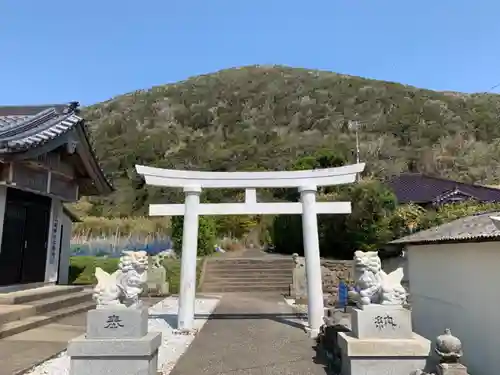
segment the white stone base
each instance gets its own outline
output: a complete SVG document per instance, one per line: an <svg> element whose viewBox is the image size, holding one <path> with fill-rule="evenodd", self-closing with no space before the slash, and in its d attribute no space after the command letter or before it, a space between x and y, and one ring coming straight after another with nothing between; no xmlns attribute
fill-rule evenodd
<svg viewBox="0 0 500 375"><path fill-rule="evenodd" d="M184 335L178 334L176 327L177 322L178 300L176 297L168 297L157 304L149 308L149 313L148 328L150 332L162 332L162 342L158 352L158 371L163 375L168 375L175 365L178 360L194 339L194 335ZM69 375L70 359L65 350L60 355L37 366L27 373L29 375ZM219 300L215 298L197 298L195 304L195 313L204 316L195 319L195 328L200 330L218 304Z"/></svg>
<svg viewBox="0 0 500 375"><path fill-rule="evenodd" d="M351 326L354 337L362 339L380 338L389 339L408 339L413 337L411 318L411 311L400 305L382 305L374 304L365 306L362 308L352 308L351 313Z"/></svg>
<svg viewBox="0 0 500 375"><path fill-rule="evenodd" d="M161 344L161 333L157 332L151 332L140 338L120 338L108 339L98 338L90 339L84 335L70 341L67 352L71 359L70 366L70 375L92 375L96 374L119 375L157 375L158 371L158 349Z"/></svg>
<svg viewBox="0 0 500 375"><path fill-rule="evenodd" d="M429 357L431 344L429 340L419 335L413 333L411 339L359 339L354 337L352 333L338 332L338 344L342 354L342 375L371 375L394 374L408 374L418 369L425 369L427 361Z"/></svg>

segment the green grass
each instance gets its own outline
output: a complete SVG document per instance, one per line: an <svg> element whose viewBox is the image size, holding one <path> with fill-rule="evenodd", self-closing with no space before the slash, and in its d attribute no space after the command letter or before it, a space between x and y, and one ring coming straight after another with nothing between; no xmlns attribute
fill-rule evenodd
<svg viewBox="0 0 500 375"><path fill-rule="evenodd" d="M93 285L97 282L94 275L96 267L99 267L109 273L114 272L118 267L119 258L111 258L88 256L76 256L70 258L69 283L75 285ZM170 293L175 294L179 293L180 275L180 260L176 259L166 259L163 264L167 272L167 280L169 283ZM202 260L199 260L197 264L197 286L199 281L201 272Z"/></svg>

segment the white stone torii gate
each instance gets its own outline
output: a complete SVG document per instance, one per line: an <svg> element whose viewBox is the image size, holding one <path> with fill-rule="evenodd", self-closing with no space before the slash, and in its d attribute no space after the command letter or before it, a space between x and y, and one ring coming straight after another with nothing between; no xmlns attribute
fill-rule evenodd
<svg viewBox="0 0 500 375"><path fill-rule="evenodd" d="M180 289L178 319L178 329L193 329L196 283L198 223L198 215L250 215L273 214L302 214L303 236L308 296L308 316L310 335L316 337L323 322L324 308L317 224L317 214L351 214L351 202L316 202L317 186L330 186L355 182L357 174L364 170L365 163L351 165L333 168L299 171L235 172L210 172L173 170L136 165L137 174L144 176L146 184L155 186L183 188L185 195L185 204L151 204L149 208L149 216L184 216L182 245ZM200 204L200 196L202 188L245 188L245 203ZM298 188L301 196L300 202L274 202L258 203L256 199L256 188Z"/></svg>

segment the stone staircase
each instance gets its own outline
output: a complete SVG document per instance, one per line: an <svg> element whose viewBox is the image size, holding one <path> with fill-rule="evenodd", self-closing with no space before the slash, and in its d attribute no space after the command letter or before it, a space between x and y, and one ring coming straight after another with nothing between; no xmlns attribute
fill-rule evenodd
<svg viewBox="0 0 500 375"><path fill-rule="evenodd" d="M78 313L87 311L96 306L92 299L92 293L91 289L79 286L43 286L37 288L6 292L0 292L0 338L3 338L51 323L61 318Z"/></svg>
<svg viewBox="0 0 500 375"><path fill-rule="evenodd" d="M294 264L291 258L274 257L273 256L258 258L212 258L207 261L202 282L201 291L208 293L237 292L275 292L288 294L290 285L292 282L292 272Z"/></svg>

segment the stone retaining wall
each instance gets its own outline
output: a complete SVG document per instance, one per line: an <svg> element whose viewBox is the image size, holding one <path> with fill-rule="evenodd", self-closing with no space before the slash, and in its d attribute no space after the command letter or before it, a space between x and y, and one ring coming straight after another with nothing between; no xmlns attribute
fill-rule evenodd
<svg viewBox="0 0 500 375"><path fill-rule="evenodd" d="M323 259L321 260L322 272L323 292L327 295L336 296L338 291L338 287L340 279L347 280L352 280L354 277L353 261ZM295 267L293 271L293 283L291 286L290 295L294 298L306 298L307 294L305 264L305 257L294 257L295 263Z"/></svg>

